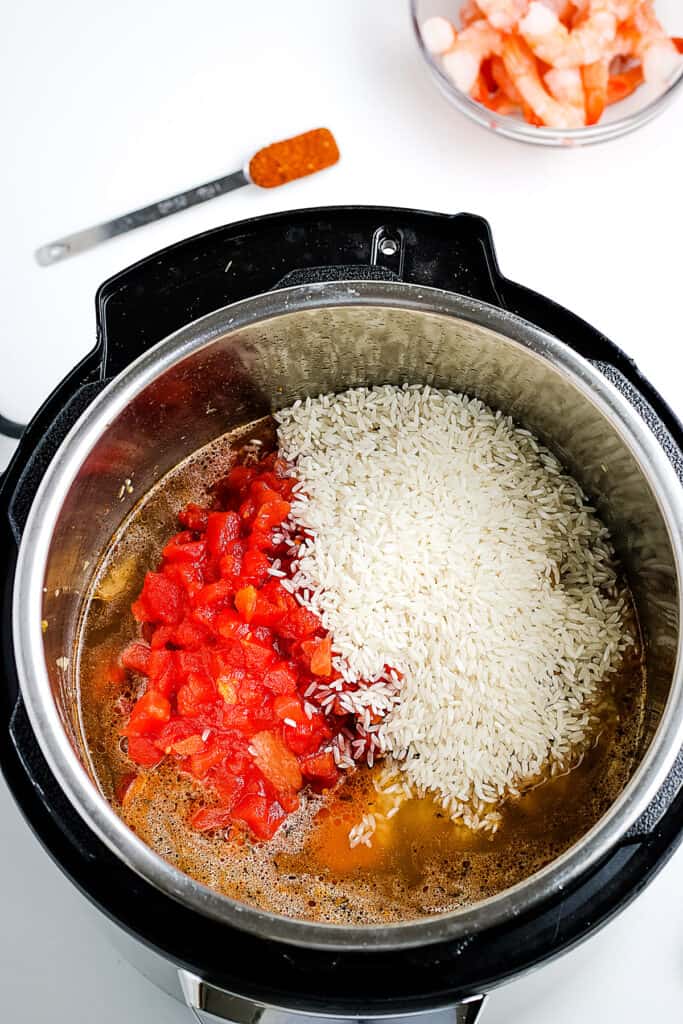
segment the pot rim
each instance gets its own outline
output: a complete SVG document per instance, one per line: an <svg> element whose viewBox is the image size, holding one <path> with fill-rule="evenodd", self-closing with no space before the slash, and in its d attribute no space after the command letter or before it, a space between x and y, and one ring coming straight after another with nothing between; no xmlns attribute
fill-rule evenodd
<svg viewBox="0 0 683 1024"><path fill-rule="evenodd" d="M20 687L37 741L50 767L75 810L104 843L131 869L164 893L203 915L266 938L306 947L346 950L387 950L461 939L513 919L562 891L616 848L618 841L648 806L664 781L683 742L683 638L679 630L676 661L670 693L655 735L634 775L603 817L576 843L549 864L518 884L473 906L417 920L376 926L349 926L308 922L265 911L223 895L189 877L158 856L124 824L93 782L74 751L55 706L45 662L41 624L43 581L53 528L69 487L96 439L139 392L174 364L225 335L248 325L297 312L342 306L385 306L440 316L452 316L493 331L559 372L597 408L628 447L651 488L668 531L678 578L678 612L681 619L683 564L683 488L665 452L634 408L596 368L563 342L521 318L477 300L438 289L396 282L340 281L296 286L250 297L193 321L146 351L99 394L68 433L47 470L32 503L20 547L14 583L13 608L14 649Z"/></svg>

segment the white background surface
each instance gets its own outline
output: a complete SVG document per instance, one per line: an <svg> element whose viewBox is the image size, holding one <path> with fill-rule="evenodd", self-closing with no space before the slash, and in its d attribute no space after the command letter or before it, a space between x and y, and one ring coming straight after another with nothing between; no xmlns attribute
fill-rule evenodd
<svg viewBox="0 0 683 1024"><path fill-rule="evenodd" d="M503 272L560 301L599 327L630 353L678 412L683 414L681 370L682 100L637 135L584 151L545 151L498 139L463 119L435 92L415 51L404 0L301 0L237 3L232 0L120 0L116 2L3 3L0 61L3 156L0 162L1 204L0 411L23 421L94 341L94 288L110 274L170 242L224 222L279 209L335 203L376 203L481 213L491 221ZM33 840L0 781L0 1021L15 1024L83 1022L142 1024L186 1022L186 1011L152 987L111 952L84 903ZM608 928L563 959L491 996L484 1024L574 1024L576 1020L628 1023L683 1019L683 849L644 895ZM45 271L32 263L32 249L51 238L232 170L260 145L323 124L333 128L343 153L343 163L325 174L270 192L248 189L210 203ZM683 5L669 28L683 36Z"/></svg>

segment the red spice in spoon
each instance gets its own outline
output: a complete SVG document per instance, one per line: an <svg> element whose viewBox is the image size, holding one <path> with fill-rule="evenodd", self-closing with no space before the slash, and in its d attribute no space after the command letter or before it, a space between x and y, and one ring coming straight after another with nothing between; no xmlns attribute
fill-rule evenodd
<svg viewBox="0 0 683 1024"><path fill-rule="evenodd" d="M318 128L286 140L274 143L258 151L252 158L249 164L249 176L255 185L266 188L275 187L314 173L333 165L339 160L340 154L333 134L327 128Z"/></svg>

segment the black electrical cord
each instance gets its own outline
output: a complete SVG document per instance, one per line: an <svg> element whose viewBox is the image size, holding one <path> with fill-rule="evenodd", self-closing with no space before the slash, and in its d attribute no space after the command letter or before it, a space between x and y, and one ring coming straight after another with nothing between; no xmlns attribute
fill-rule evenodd
<svg viewBox="0 0 683 1024"><path fill-rule="evenodd" d="M1 434L7 437L17 439L21 437L25 429L25 425L13 421L0 414L0 434Z"/></svg>

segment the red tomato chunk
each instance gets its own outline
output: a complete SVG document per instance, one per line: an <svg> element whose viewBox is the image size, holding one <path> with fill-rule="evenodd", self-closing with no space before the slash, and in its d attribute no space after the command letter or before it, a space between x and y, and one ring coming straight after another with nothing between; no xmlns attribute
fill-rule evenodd
<svg viewBox="0 0 683 1024"><path fill-rule="evenodd" d="M132 642L121 654L122 667L146 680L144 691L135 703L122 732L127 739L129 759L138 765L152 769L166 756L207 789L207 805L195 810L189 822L198 831L222 830L236 824L249 830L257 840L269 840L299 803L299 792L308 784L317 791L334 786L340 775L330 748L334 737L351 724L348 715L323 710L308 703L304 695L323 678L326 686L339 678L332 665L332 644L317 616L302 607L269 571L277 558L281 571L288 575L290 562L286 547L276 534L289 514L294 480L281 460L270 454L256 465L237 465L217 487L212 508L190 504L179 513L180 530L166 542L157 571L148 573L132 610L144 637Z"/></svg>

